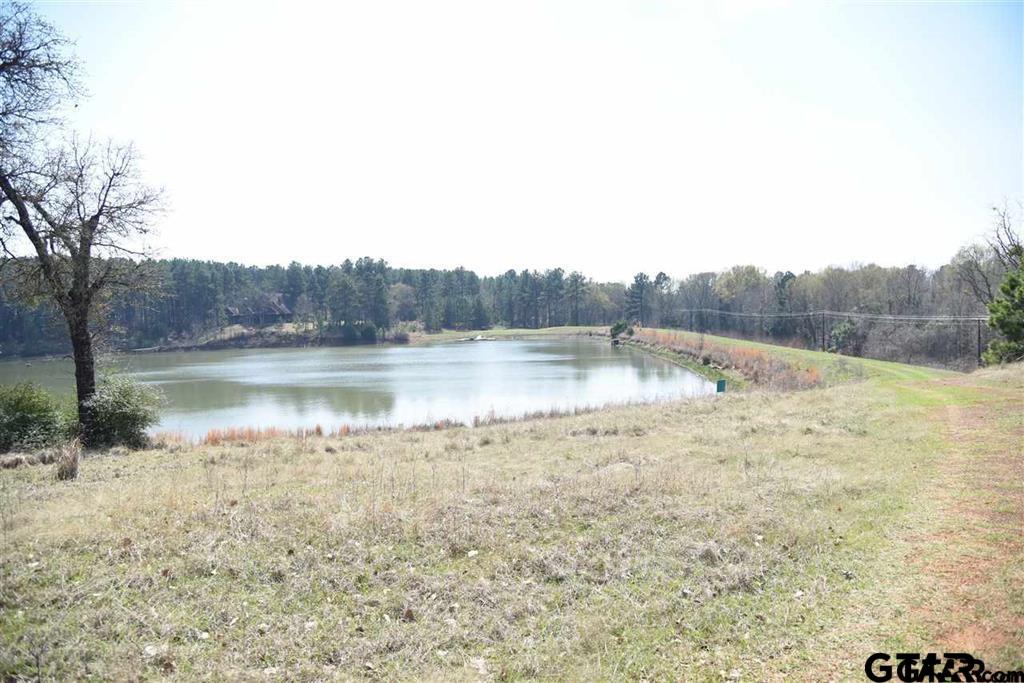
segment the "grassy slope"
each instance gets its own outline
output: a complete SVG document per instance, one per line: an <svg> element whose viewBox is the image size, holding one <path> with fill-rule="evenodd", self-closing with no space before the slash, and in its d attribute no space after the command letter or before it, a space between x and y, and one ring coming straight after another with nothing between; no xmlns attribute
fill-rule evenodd
<svg viewBox="0 0 1024 683"><path fill-rule="evenodd" d="M272 674L293 679L358 676L436 678L525 677L702 679L861 678L863 661L873 651L967 650L983 657L992 666L1024 665L1024 554L1021 549L1024 367L966 375L768 347L798 362L821 366L829 378L867 377L817 390L773 396L755 391L708 400L610 409L590 415L439 432L410 432L150 452L88 459L79 482L56 483L48 466L0 472L3 551L0 555L0 673L88 674L99 677L159 676L233 678Z"/></svg>

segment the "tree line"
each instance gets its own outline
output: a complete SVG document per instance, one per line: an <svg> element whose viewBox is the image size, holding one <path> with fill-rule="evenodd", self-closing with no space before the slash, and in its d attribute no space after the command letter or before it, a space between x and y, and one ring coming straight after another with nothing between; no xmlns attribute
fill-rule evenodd
<svg viewBox="0 0 1024 683"><path fill-rule="evenodd" d="M987 315L987 306L1007 271L1015 267L1013 217L1009 209L998 210L993 240L962 249L950 262L938 268L862 266L830 267L814 272L768 271L749 265L673 278L664 272L636 274L631 283L598 282L577 271L512 269L496 276L480 276L471 270L394 268L381 259L365 257L332 265L255 266L183 259L149 260L138 265L145 271L150 287L122 291L106 305L101 324L113 346L136 348L195 338L231 323L230 308L255 304L277 293L296 321L327 336L351 328L353 340L378 338L391 329L416 327L425 331L485 329L492 326L528 328L568 325L608 325L623 319L644 326L691 328L816 345L822 332L817 319L795 315L820 310L873 314L974 316ZM0 289L0 349L6 354L57 353L68 350L67 333L53 305L44 299L27 302L5 286ZM921 338L922 329L883 330L878 332L850 330L851 321L830 318L827 339L834 349L859 354L872 344L907 345L910 337ZM949 349L937 353L953 357L956 343L945 329Z"/></svg>

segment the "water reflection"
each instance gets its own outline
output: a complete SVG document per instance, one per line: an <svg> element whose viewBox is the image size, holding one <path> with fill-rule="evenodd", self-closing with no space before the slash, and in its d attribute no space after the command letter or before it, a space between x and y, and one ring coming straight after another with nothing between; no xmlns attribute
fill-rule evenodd
<svg viewBox="0 0 1024 683"><path fill-rule="evenodd" d="M490 414L513 416L528 412L697 395L713 391L713 385L685 369L638 351L588 339L542 339L445 344L416 347L376 347L214 351L117 357L117 365L140 380L160 386L170 401L159 429L179 430L195 437L212 428L249 425L295 428L320 424L327 428L349 425L409 425L448 418L466 422ZM70 391L73 375L69 361L9 362L0 363L0 383L31 379L59 391Z"/></svg>

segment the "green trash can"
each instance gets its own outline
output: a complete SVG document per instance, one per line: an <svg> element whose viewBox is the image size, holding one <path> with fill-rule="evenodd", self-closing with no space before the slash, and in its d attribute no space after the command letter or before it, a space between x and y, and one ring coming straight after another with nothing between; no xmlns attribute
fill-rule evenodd
<svg viewBox="0 0 1024 683"><path fill-rule="evenodd" d="M717 382L716 393L724 393L726 389L726 379L718 379Z"/></svg>

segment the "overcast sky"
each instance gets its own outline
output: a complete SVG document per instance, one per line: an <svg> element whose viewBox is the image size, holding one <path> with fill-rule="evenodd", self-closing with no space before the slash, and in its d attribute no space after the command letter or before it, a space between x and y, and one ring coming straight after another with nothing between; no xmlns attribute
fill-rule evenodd
<svg viewBox="0 0 1024 683"><path fill-rule="evenodd" d="M213 3L41 3L36 5L77 43L91 96L78 108L74 123L85 132L135 143L145 158L145 177L166 189L171 210L160 222L160 254L251 263L334 263L368 254L399 266L469 267L482 274L559 266L601 279L624 280L641 269L676 276L743 263L793 271L854 262L938 266L990 226L990 206L1023 196L1022 3L729 3L482 0L368 0L363 2Z"/></svg>

